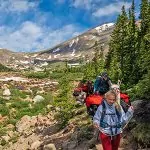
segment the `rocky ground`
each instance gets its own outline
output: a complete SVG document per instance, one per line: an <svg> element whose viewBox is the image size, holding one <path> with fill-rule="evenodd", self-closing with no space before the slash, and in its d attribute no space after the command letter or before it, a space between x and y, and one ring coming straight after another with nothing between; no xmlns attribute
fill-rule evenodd
<svg viewBox="0 0 150 150"><path fill-rule="evenodd" d="M6 81L6 76L2 75L0 79L3 79L0 83L1 88L0 93L0 130L0 150L54 150L58 149L69 150L102 150L102 146L98 140L93 146L93 132L92 123L91 119L87 115L85 106L81 106L73 112L74 116L64 128L60 130L59 122L55 119L55 115L59 109L48 103L42 104L42 107L37 106L42 102L46 100L51 101L49 97L45 96L49 91L57 93L58 82L47 79L42 80L38 79L17 78L16 74L14 79L9 74ZM134 118L130 121L132 122L126 127L121 144L119 149L138 150L143 149L148 150L148 145L150 140L149 133L148 129L150 121L149 115L150 109L150 105L149 101L138 100L132 103L135 108ZM28 110L34 113L32 115L23 115L24 113L28 114ZM21 93L19 95L15 95L14 89ZM21 118L15 117L18 116L21 112ZM5 112L8 108L9 115ZM10 121L10 119L16 120L16 122ZM44 110L40 112L38 109L42 109ZM43 115L43 111L48 112ZM25 92L27 95L23 96ZM24 105L20 105L21 102ZM144 123L141 125L140 123ZM22 97L19 96L22 95Z"/></svg>

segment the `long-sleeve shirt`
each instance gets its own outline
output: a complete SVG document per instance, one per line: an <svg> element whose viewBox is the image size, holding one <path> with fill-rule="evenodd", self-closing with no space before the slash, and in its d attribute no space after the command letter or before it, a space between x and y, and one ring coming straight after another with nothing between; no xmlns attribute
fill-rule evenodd
<svg viewBox="0 0 150 150"><path fill-rule="evenodd" d="M125 113L121 107L120 116L120 118L118 118L115 106L114 104L112 105L110 105L104 100L105 105L106 109L106 114L107 114L109 115L105 115L103 119L103 122L107 123L110 126L105 127L105 128L100 125L102 114L103 107L101 104L98 108L95 114L93 119L93 123L97 123L98 124L101 131L102 132L106 134L111 136L116 135L121 133L123 129L123 125L124 127L132 117L133 115L133 111L130 107L126 113ZM122 126L116 128L115 126L119 125L117 124L121 124ZM110 114L114 114L115 115L110 115Z"/></svg>
<svg viewBox="0 0 150 150"><path fill-rule="evenodd" d="M100 76L98 76L95 81L94 84L94 92L98 91L98 92L102 93L106 93L109 89L111 85L111 82L109 78L106 80L104 79Z"/></svg>

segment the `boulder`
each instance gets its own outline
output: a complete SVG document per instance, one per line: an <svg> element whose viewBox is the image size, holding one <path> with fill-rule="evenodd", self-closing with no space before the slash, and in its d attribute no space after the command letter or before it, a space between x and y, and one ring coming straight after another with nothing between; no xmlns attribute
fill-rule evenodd
<svg viewBox="0 0 150 150"><path fill-rule="evenodd" d="M40 146L42 142L41 142L37 140L38 141L33 142L31 145L31 150L37 150L39 148L37 147L41 147Z"/></svg>
<svg viewBox="0 0 150 150"><path fill-rule="evenodd" d="M3 92L3 96L10 96L11 94L10 90L9 89L5 89Z"/></svg>
<svg viewBox="0 0 150 150"><path fill-rule="evenodd" d="M36 103L43 101L44 99L42 96L38 95L37 95L33 98L33 102Z"/></svg>
<svg viewBox="0 0 150 150"><path fill-rule="evenodd" d="M6 142L8 142L10 138L8 135L0 137Z"/></svg>
<svg viewBox="0 0 150 150"><path fill-rule="evenodd" d="M43 150L56 150L56 149L55 145L51 143L52 144L44 145Z"/></svg>
<svg viewBox="0 0 150 150"><path fill-rule="evenodd" d="M22 132L28 129L30 126L31 117L26 115L22 117L21 120L16 123L16 130L21 133Z"/></svg>

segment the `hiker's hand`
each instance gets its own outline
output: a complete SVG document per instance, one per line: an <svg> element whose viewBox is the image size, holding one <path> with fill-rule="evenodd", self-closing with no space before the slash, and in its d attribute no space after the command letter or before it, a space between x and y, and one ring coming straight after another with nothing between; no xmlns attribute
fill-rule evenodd
<svg viewBox="0 0 150 150"><path fill-rule="evenodd" d="M99 95L99 92L97 91L95 91L95 95Z"/></svg>
<svg viewBox="0 0 150 150"><path fill-rule="evenodd" d="M96 123L93 123L94 128L98 128L97 129L99 128L99 125Z"/></svg>
<svg viewBox="0 0 150 150"><path fill-rule="evenodd" d="M134 107L132 106L128 107L133 110L134 110Z"/></svg>

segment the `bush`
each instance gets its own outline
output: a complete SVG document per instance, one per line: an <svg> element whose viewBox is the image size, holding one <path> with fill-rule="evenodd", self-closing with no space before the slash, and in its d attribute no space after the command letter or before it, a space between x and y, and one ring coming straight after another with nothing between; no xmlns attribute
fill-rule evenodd
<svg viewBox="0 0 150 150"><path fill-rule="evenodd" d="M48 77L50 75L46 72L31 72L31 73L24 75L29 78L34 78L43 79Z"/></svg>
<svg viewBox="0 0 150 150"><path fill-rule="evenodd" d="M27 97L26 93L21 91L18 89L11 89L11 92L14 100L15 99L17 98L18 100L19 97L25 99Z"/></svg>
<svg viewBox="0 0 150 150"><path fill-rule="evenodd" d="M27 107L29 107L28 104L29 106L29 102L25 101L16 101L12 103L10 107L11 108L15 108L19 109Z"/></svg>
<svg viewBox="0 0 150 150"><path fill-rule="evenodd" d="M138 144L141 145L142 148L147 148L148 144L150 147L150 127L149 123L140 123L133 129L132 133L133 131L133 135Z"/></svg>
<svg viewBox="0 0 150 150"><path fill-rule="evenodd" d="M0 114L3 116L9 115L9 110L6 106L2 105L0 105Z"/></svg>

